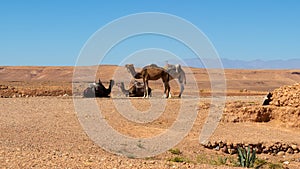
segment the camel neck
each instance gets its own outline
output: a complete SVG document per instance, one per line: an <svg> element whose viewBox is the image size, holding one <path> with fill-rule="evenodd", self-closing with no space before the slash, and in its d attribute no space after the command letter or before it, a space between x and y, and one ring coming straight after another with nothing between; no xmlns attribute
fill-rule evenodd
<svg viewBox="0 0 300 169"><path fill-rule="evenodd" d="M112 82L110 82L108 90L112 91L111 90L112 86Z"/></svg>
<svg viewBox="0 0 300 169"><path fill-rule="evenodd" d="M129 93L129 91L125 89L124 84L122 84L121 83L120 88L123 94L125 94L125 95Z"/></svg>
<svg viewBox="0 0 300 169"><path fill-rule="evenodd" d="M133 67L129 69L130 72L133 77L135 77L136 73L137 74L134 67Z"/></svg>

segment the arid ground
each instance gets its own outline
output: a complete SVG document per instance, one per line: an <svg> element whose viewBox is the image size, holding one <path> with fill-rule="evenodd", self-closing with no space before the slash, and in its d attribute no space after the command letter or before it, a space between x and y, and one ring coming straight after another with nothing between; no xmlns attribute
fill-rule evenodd
<svg viewBox="0 0 300 169"><path fill-rule="evenodd" d="M9 67L1 66L0 71L0 162L1 168L231 168L237 166L236 146L249 146L257 149L258 159L256 165L261 165L261 168L300 168L300 84L300 70L225 70L227 90L225 108L221 107L216 103L211 102L211 84L206 69L191 68L187 71L187 79L196 79L197 92L188 80L182 98L175 97L179 91L178 84L173 80L171 84L172 99L162 99L162 81L151 82L150 85L153 89L153 97L149 99L137 98L126 98L119 90L117 86L113 86L111 98L97 98L96 102L101 111L102 115L110 126L120 133L136 138L148 138L159 134L168 129L176 119L182 101L189 101L199 95L200 100L196 104L197 117L190 131L185 138L168 151L152 157L142 158L136 158L132 156L119 156L106 151L93 142L85 132L79 121L74 105L73 98L82 99L81 93L88 85L89 81L84 81L79 84L79 88L72 89L73 67ZM130 102L133 107L143 112L151 107L150 100L167 103L160 117L149 123L135 123L123 117L118 111L114 104L116 99ZM130 74L122 67L104 65L99 68L96 79L100 78L106 87L111 78L117 82L124 81L127 88L130 81ZM209 112L213 107L223 112L221 119L215 119L220 123L206 144L200 144L199 137ZM263 99L269 91L273 93L273 100L269 106L262 106ZM124 106L125 111L129 106ZM138 145L141 149L144 145Z"/></svg>

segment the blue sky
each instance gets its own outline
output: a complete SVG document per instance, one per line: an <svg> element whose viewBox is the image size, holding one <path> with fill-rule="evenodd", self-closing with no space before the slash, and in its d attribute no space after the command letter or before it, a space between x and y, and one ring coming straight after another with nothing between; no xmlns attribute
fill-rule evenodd
<svg viewBox="0 0 300 169"><path fill-rule="evenodd" d="M32 0L20 1L22 0L2 0L0 3L0 56L1 58L0 65L75 65L80 50L93 33L111 21L130 14L145 12L158 12L167 13L178 16L189 21L199 28L211 41L222 58L245 60L252 60L259 59L264 60L300 58L300 1L294 0L206 0L183 1L169 0L161 1L157 0L147 1L136 0L120 1L113 0L109 1L90 0L86 1L50 0L46 1Z"/></svg>

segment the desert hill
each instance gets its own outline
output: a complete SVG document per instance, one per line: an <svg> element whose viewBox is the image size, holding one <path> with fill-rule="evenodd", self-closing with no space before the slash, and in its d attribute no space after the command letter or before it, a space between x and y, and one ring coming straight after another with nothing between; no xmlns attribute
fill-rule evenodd
<svg viewBox="0 0 300 169"><path fill-rule="evenodd" d="M39 96L47 93L46 95L55 95L72 94L72 86L71 86L73 75L74 67L70 66L0 66L0 85L7 85L1 88L5 89L9 86L12 88L19 88L18 93L30 96L30 90L37 88L41 90L48 90L40 92ZM277 88L284 85L291 85L300 81L300 70L254 70L232 69L224 69L227 87L227 93L231 95L239 95L264 94ZM124 67L112 65L100 65L95 79L101 78L102 82L108 84L108 82L117 72L119 77L123 77L129 81L131 77ZM201 92L205 93L209 93L210 89L210 80L206 69L200 68L191 68L185 67L183 68L186 72L187 79L191 78L195 78ZM158 88L162 85L160 80L159 81L151 82L154 87ZM178 90L178 86L176 86L176 82L172 82L171 86L175 92ZM90 76L92 75L85 74L82 76ZM115 79L113 80L117 81L120 79ZM187 90L189 87L187 83ZM141 70L138 67L137 70Z"/></svg>

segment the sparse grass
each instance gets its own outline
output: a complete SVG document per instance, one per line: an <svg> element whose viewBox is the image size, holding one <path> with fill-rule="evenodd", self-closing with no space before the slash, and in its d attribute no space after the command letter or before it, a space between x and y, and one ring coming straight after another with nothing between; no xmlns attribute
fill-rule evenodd
<svg viewBox="0 0 300 169"><path fill-rule="evenodd" d="M227 159L227 157L224 157L224 158L220 156L219 155L217 159L210 159L209 164L214 165L220 166L221 165L226 165Z"/></svg>
<svg viewBox="0 0 300 169"><path fill-rule="evenodd" d="M181 162L179 163L186 162L190 162L190 160L184 157L180 156L175 156L177 157L174 157L168 160L168 161L175 162Z"/></svg>
<svg viewBox="0 0 300 169"><path fill-rule="evenodd" d="M137 146L142 149L144 149L146 148L142 145L141 140L139 140Z"/></svg>
<svg viewBox="0 0 300 169"><path fill-rule="evenodd" d="M259 168L268 163L267 161L263 159L257 158L255 162L255 168Z"/></svg>
<svg viewBox="0 0 300 169"><path fill-rule="evenodd" d="M228 158L223 156L212 157L208 157L205 155L199 155L196 157L197 163L203 164L218 165L216 166L222 165L226 165Z"/></svg>
<svg viewBox="0 0 300 169"><path fill-rule="evenodd" d="M255 105L255 102L248 102L248 104L253 105Z"/></svg>
<svg viewBox="0 0 300 169"><path fill-rule="evenodd" d="M220 156L219 156L217 160L217 165L225 165L228 159L229 158L225 157L224 158Z"/></svg>
<svg viewBox="0 0 300 169"><path fill-rule="evenodd" d="M140 143L138 143L137 146L142 149L144 149L144 146Z"/></svg>
<svg viewBox="0 0 300 169"><path fill-rule="evenodd" d="M131 159L135 159L137 157L135 155L131 154L129 154L128 156L127 154L127 158Z"/></svg>
<svg viewBox="0 0 300 169"><path fill-rule="evenodd" d="M145 157L145 160L156 160L156 158L154 157Z"/></svg>
<svg viewBox="0 0 300 169"><path fill-rule="evenodd" d="M283 169L283 165L282 164L274 163L268 163L269 169Z"/></svg>
<svg viewBox="0 0 300 169"><path fill-rule="evenodd" d="M197 155L196 158L197 163L204 164L208 163L208 159L206 155L200 154L202 155Z"/></svg>
<svg viewBox="0 0 300 169"><path fill-rule="evenodd" d="M183 153L177 148L173 149L170 149L169 152L171 152L172 154L179 155Z"/></svg>

